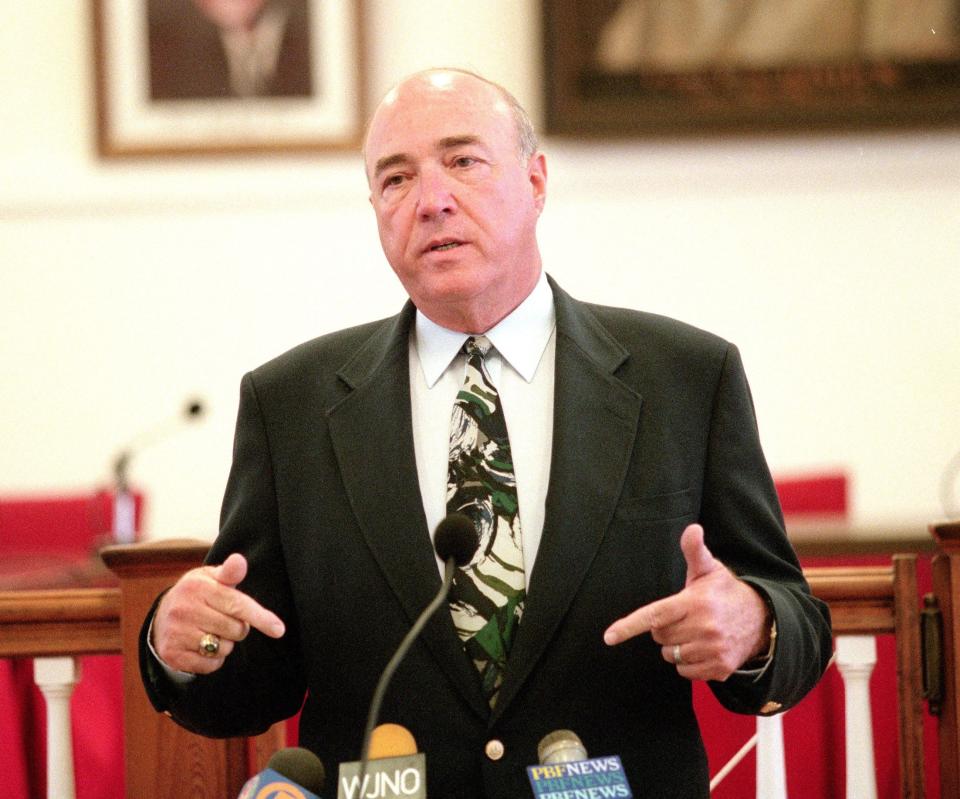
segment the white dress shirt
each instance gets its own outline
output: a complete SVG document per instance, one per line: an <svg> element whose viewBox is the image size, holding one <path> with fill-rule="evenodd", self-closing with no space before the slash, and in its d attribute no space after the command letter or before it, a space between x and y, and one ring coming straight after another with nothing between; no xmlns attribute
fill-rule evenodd
<svg viewBox="0 0 960 799"><path fill-rule="evenodd" d="M555 338L555 314L553 294L543 272L533 291L513 312L484 334L493 345L485 358L490 377L499 394L506 419L516 478L526 581L528 587L542 532L552 450ZM431 535L446 513L446 501L451 414L456 395L462 385L465 369L465 355L460 351L468 335L440 327L418 311L409 349L410 385L415 455L424 510ZM440 572L444 567L438 558Z"/></svg>

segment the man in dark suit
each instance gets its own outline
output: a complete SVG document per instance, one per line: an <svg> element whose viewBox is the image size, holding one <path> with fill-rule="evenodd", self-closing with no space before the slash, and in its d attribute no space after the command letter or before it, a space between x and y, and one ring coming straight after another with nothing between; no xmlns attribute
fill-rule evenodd
<svg viewBox="0 0 960 799"><path fill-rule="evenodd" d="M148 27L150 98L155 101L197 99L268 97L309 97L313 90L309 14L306 0L148 0Z"/></svg>
<svg viewBox="0 0 960 799"><path fill-rule="evenodd" d="M143 631L142 668L150 699L186 727L208 735L253 734L303 707L300 736L329 767L358 757L367 704L389 655L440 586L429 535L461 487L446 483L450 411L474 356L461 354L467 334L484 334L493 346L482 358L482 378L506 417L512 461L504 487L519 518L483 531L481 551L495 551L511 538L521 551L507 570L521 575L518 604L508 616L519 623L498 679L481 683L475 649L468 658L450 613L437 613L399 670L385 700L382 719L407 726L427 755L429 796L516 799L529 793L523 767L537 762L537 741L558 727L575 730L591 754L620 754L635 796L706 797L707 765L691 702L691 679L706 679L722 702L736 712L773 713L795 704L820 679L832 646L827 609L810 595L788 541L759 441L746 380L734 345L665 317L577 302L543 274L535 232L546 194L546 164L525 114L505 90L467 72L435 70L409 77L386 96L372 119L365 146L366 169L384 253L412 299L398 316L311 340L244 377L232 467L218 536L205 567L188 573L159 600Z"/></svg>

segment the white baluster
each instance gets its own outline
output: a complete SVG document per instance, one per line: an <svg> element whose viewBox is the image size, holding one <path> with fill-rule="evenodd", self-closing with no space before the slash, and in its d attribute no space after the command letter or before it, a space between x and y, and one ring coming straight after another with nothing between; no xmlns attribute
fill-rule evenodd
<svg viewBox="0 0 960 799"><path fill-rule="evenodd" d="M756 776L756 799L787 799L785 772L785 763L782 720L782 715L757 717Z"/></svg>
<svg viewBox="0 0 960 799"><path fill-rule="evenodd" d="M34 659L34 679L46 699L47 735L47 796L51 799L75 799L75 785L70 707L70 698L76 684L80 678L80 666L73 657L52 657Z"/></svg>
<svg viewBox="0 0 960 799"><path fill-rule="evenodd" d="M877 795L869 688L869 681L877 660L876 642L873 636L845 636L836 637L836 663L844 681L845 697L846 789L847 799L876 799Z"/></svg>

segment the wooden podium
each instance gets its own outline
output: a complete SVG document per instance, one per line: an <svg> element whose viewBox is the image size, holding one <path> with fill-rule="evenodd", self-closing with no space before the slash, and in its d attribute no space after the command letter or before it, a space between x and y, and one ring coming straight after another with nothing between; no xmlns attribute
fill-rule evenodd
<svg viewBox="0 0 960 799"><path fill-rule="evenodd" d="M140 544L108 546L100 552L104 562L119 577L121 606L121 636L123 653L124 729L126 796L138 799L221 799L238 795L251 771L248 755L248 738L210 739L190 733L152 707L142 685L137 655L139 632L143 621L157 595L170 586L186 571L201 565L209 544L194 540L168 540ZM258 770L274 751L283 746L283 726L278 725L255 741L254 771Z"/></svg>

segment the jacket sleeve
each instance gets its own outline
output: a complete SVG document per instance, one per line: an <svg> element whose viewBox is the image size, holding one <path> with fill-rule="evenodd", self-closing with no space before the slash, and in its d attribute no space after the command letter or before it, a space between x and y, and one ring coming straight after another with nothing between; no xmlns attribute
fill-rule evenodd
<svg viewBox="0 0 960 799"><path fill-rule="evenodd" d="M729 344L719 375L711 420L701 510L706 544L715 556L762 595L772 610L777 624L778 636L773 661L760 679L736 675L721 683L710 683L714 693L724 706L735 712L768 714L785 710L798 702L816 684L829 662L832 646L829 611L825 604L811 595L787 535L775 488L762 452L752 400L738 351Z"/></svg>
<svg viewBox="0 0 960 799"><path fill-rule="evenodd" d="M216 737L260 734L275 722L294 715L302 704L305 686L297 620L280 543L280 523L274 487L274 472L270 448L252 376L247 374L242 382L232 464L222 508L220 531L207 556L207 564L219 564L235 551L244 555L248 562L248 575L238 588L278 615L286 625L284 638L273 640L253 629L226 659L222 668L210 675L199 675L184 687L169 680L147 647L147 634L159 597L142 625L140 645L140 672L149 698L156 710L169 713L179 724L196 733Z"/></svg>

